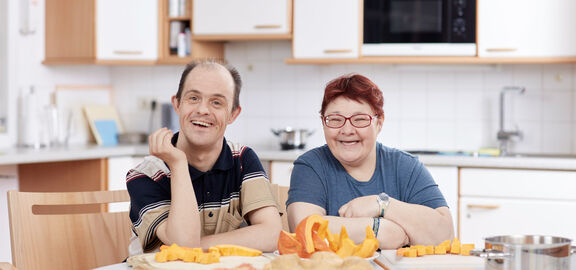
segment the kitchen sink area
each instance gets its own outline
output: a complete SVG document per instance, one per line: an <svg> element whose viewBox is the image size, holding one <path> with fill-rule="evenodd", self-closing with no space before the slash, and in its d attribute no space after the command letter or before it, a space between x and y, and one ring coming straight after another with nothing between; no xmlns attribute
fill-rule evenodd
<svg viewBox="0 0 576 270"><path fill-rule="evenodd" d="M550 153L508 153L505 155L498 155L491 153L487 153L484 151L445 151L423 150L407 150L408 153L419 156L425 155L436 156L468 157L489 158L539 158L562 159L576 159L576 154Z"/></svg>

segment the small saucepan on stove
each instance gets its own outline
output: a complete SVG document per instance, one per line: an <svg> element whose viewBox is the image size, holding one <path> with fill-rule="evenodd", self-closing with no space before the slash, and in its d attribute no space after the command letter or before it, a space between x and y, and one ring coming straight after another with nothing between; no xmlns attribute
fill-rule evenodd
<svg viewBox="0 0 576 270"><path fill-rule="evenodd" d="M561 269L570 270L571 255L576 253L576 246L571 246L571 239L553 236L535 235L504 235L485 238L485 250L472 250L470 255L474 255L487 258L487 264L491 266L495 269L518 270L547 269Z"/></svg>
<svg viewBox="0 0 576 270"><path fill-rule="evenodd" d="M287 127L283 129L271 129L272 133L279 137L280 141L281 149L284 150L300 149L304 149L307 141L307 138L315 132L305 129L295 129L291 127Z"/></svg>

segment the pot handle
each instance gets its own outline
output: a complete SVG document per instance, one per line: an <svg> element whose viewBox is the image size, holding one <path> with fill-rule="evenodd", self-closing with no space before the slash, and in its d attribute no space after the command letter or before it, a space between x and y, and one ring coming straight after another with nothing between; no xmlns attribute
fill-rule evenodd
<svg viewBox="0 0 576 270"><path fill-rule="evenodd" d="M504 259L510 257L510 253L505 253L502 251L490 249L486 249L478 250L480 249L476 250L472 250L470 251L470 255L488 259Z"/></svg>
<svg viewBox="0 0 576 270"><path fill-rule="evenodd" d="M280 132L276 130L272 129L271 130L271 131L274 135L279 136Z"/></svg>

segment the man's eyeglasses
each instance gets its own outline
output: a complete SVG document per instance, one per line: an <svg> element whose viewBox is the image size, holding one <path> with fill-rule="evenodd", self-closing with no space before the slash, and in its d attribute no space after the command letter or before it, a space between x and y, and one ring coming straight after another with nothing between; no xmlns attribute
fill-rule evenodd
<svg viewBox="0 0 576 270"><path fill-rule="evenodd" d="M367 127L371 125L371 121L375 118L377 118L377 115L372 116L368 114L356 114L349 117L344 116L339 114L331 114L322 117L324 125L330 128L342 128L345 124L346 120L350 121L351 125L357 128L363 128Z"/></svg>

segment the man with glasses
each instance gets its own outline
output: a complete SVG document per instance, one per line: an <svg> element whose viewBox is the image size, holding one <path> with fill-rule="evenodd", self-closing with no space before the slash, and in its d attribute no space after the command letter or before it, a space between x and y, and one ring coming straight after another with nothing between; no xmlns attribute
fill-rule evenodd
<svg viewBox="0 0 576 270"><path fill-rule="evenodd" d="M417 158L405 152L384 146L376 140L382 128L384 118L382 93L375 84L365 77L357 74L340 76L327 84L321 108L321 117L326 145L311 150L302 155L294 162L287 206L289 226L293 230L300 221L311 214L319 214L329 220L329 227L332 232L340 231L341 226L345 226L351 239L359 244L365 237L367 226L371 227L376 235L382 249L393 249L408 244L435 245L453 237L453 225L451 216L445 200L429 172Z"/></svg>

